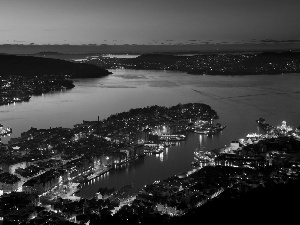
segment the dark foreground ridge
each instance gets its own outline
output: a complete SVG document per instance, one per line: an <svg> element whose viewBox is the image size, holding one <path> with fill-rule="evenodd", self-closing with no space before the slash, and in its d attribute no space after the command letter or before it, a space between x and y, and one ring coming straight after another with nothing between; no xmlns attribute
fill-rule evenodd
<svg viewBox="0 0 300 225"><path fill-rule="evenodd" d="M257 188L243 194L237 198L233 198L231 193L229 191L225 191L219 198L216 198L201 207L195 209L185 215L171 219L167 224L178 224L191 223L194 221L200 220L202 224L264 224L276 224L283 223L288 224L293 222L297 213L297 205L300 199L300 195L299 191L300 185L300 180L293 180L283 184L268 184L264 187Z"/></svg>

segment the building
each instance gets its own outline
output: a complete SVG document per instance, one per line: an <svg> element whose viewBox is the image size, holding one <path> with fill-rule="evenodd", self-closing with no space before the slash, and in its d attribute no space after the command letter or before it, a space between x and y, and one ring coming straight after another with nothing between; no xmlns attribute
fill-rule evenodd
<svg viewBox="0 0 300 225"><path fill-rule="evenodd" d="M52 169L38 176L31 179L24 183L22 188L24 192L30 194L36 194L41 195L47 192L55 187L63 183L63 177L65 177L63 170L57 171L59 170Z"/></svg>
<svg viewBox="0 0 300 225"><path fill-rule="evenodd" d="M9 162L7 161L3 162L0 164L0 168L5 172L7 172L11 174L15 174L15 170L19 168L21 168L25 169L27 166L27 162L15 160L13 160Z"/></svg>
<svg viewBox="0 0 300 225"><path fill-rule="evenodd" d="M7 172L5 172L0 174L0 195L2 195L4 193L9 193L13 191L17 191L20 186L21 186L21 179L14 175Z"/></svg>
<svg viewBox="0 0 300 225"><path fill-rule="evenodd" d="M231 151L232 150L237 150L241 147L240 146L238 141L232 141L230 144Z"/></svg>

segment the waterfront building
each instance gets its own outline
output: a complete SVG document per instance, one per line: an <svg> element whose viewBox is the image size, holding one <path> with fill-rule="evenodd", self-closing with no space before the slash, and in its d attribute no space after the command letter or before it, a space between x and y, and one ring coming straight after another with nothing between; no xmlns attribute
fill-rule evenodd
<svg viewBox="0 0 300 225"><path fill-rule="evenodd" d="M268 163L265 158L266 157L255 155L253 155L248 153L247 152L247 157L244 157L246 154L239 155L235 154L231 154L225 153L220 155L215 158L215 165L227 166L234 167L242 167L255 168L264 167L268 165Z"/></svg>
<svg viewBox="0 0 300 225"><path fill-rule="evenodd" d="M144 129L139 135L138 138L139 142L145 143L146 142L150 141L150 136L152 132L153 131L149 128Z"/></svg>
<svg viewBox="0 0 300 225"><path fill-rule="evenodd" d="M143 145L139 144L135 145L134 146L134 153L135 157L139 157L144 155L144 149Z"/></svg>
<svg viewBox="0 0 300 225"><path fill-rule="evenodd" d="M138 144L149 143L149 142L154 143L158 143L159 139L159 137L157 133L158 132L154 132L149 128L144 129L142 132L141 132L137 134L137 142Z"/></svg>
<svg viewBox="0 0 300 225"><path fill-rule="evenodd" d="M126 157L126 159L129 159L130 157L130 151L127 149L121 149L120 151L121 153L125 153Z"/></svg>
<svg viewBox="0 0 300 225"><path fill-rule="evenodd" d="M118 165L125 162L127 159L127 151L129 155L130 158L131 156L130 150L126 149L126 151L117 151L105 154L100 157L100 164L106 167L112 167L116 165Z"/></svg>
<svg viewBox="0 0 300 225"><path fill-rule="evenodd" d="M235 150L234 151L239 149L240 147L239 142L237 141L232 141L230 144L230 146L231 150Z"/></svg>
<svg viewBox="0 0 300 225"><path fill-rule="evenodd" d="M62 168L66 173L67 179L71 180L78 176L82 175L86 173L91 172L94 167L94 161L93 159L89 159L82 157L68 162L64 164Z"/></svg>
<svg viewBox="0 0 300 225"><path fill-rule="evenodd" d="M130 158L126 158L127 154L126 154L123 152L113 152L111 155L112 161L110 162L112 162L111 166L116 166L126 162L126 161L131 159L132 156L133 157L134 157L132 151L129 150L129 156ZM133 159L135 158L132 158Z"/></svg>

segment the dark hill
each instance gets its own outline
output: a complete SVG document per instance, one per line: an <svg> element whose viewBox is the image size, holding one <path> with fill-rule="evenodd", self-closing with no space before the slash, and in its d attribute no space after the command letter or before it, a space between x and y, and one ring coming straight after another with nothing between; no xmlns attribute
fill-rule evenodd
<svg viewBox="0 0 300 225"><path fill-rule="evenodd" d="M300 188L300 184L299 180L292 180L286 184L274 185L268 187L255 189L235 199L232 199L230 194L225 192L220 197L215 199L201 207L195 209L191 212L181 217L174 219L173 217L169 224L192 224L193 221L199 221L199 224L279 224L292 224L297 216L300 197L299 188Z"/></svg>
<svg viewBox="0 0 300 225"><path fill-rule="evenodd" d="M2 76L11 75L20 75L26 77L38 76L45 75L71 75L72 78L95 78L105 76L112 73L102 68L100 68L94 65L82 63L77 63L56 59L45 58L29 56L2 55L0 56L0 73Z"/></svg>
<svg viewBox="0 0 300 225"><path fill-rule="evenodd" d="M226 54L202 54L190 56L162 55L164 54L146 54L135 58L127 59L121 59L117 61L119 67L122 67L130 69L142 69L165 70L182 71L190 74L223 75L249 75L272 74L295 73L300 73L300 53L288 51L286 52L271 52L238 54L234 53ZM111 67L106 64L107 68L112 68L115 66L116 62L110 59Z"/></svg>

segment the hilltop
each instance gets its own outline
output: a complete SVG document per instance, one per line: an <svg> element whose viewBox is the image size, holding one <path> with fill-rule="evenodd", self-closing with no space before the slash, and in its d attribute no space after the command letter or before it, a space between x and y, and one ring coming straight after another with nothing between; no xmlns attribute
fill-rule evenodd
<svg viewBox="0 0 300 225"><path fill-rule="evenodd" d="M111 74L108 70L92 65L88 64L71 62L63 60L46 58L37 57L31 56L24 56L8 55L2 54L0 57L0 72L1 76L16 75L26 77L40 76L51 75L68 75L72 78L93 78L102 77Z"/></svg>

